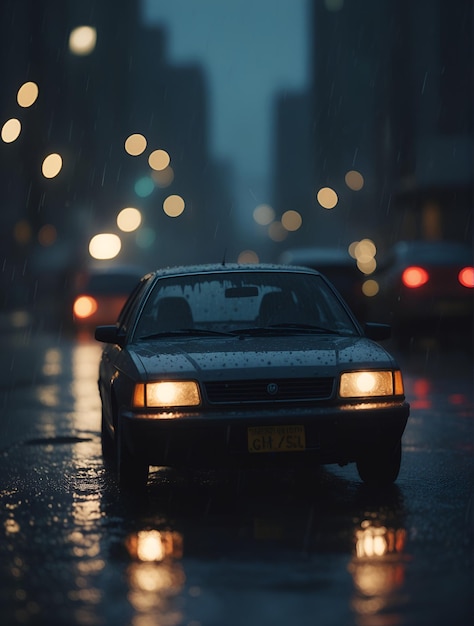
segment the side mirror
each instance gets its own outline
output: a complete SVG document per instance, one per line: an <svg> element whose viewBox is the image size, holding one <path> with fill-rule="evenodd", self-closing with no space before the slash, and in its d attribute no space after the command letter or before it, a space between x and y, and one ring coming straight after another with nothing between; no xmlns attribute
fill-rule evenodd
<svg viewBox="0 0 474 626"><path fill-rule="evenodd" d="M105 325L101 326L97 326L95 330L94 336L96 340L101 342L113 344L117 344L122 345L122 341L123 337L119 333L119 328L115 325Z"/></svg>
<svg viewBox="0 0 474 626"><path fill-rule="evenodd" d="M388 324L371 322L367 322L364 326L364 332L367 337L375 341L381 341L389 339L391 336L391 326Z"/></svg>

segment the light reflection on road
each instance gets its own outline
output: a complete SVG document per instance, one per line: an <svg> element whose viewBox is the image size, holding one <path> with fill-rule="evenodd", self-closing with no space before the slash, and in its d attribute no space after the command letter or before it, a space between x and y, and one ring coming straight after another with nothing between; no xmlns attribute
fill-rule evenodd
<svg viewBox="0 0 474 626"><path fill-rule="evenodd" d="M181 610L173 604L174 599L182 593L186 578L183 565L179 560L183 557L183 538L180 533L173 531L161 531L153 529L130 534L124 542L132 561L127 568L127 580L129 588L128 597L131 604L137 613L133 621L134 626L154 626L157 622L157 617L161 615L160 624L166 622L167 626L174 626L182 623L183 616Z"/></svg>
<svg viewBox="0 0 474 626"><path fill-rule="evenodd" d="M353 610L359 617L357 622L359 626L371 626L376 615L377 624L381 626L394 626L401 622L400 600L396 595L404 586L407 557L405 551L407 532L403 527L388 527L375 520L364 520L355 531L355 553L349 565L348 570L352 574L355 591L352 601ZM393 613L394 605L397 609Z"/></svg>

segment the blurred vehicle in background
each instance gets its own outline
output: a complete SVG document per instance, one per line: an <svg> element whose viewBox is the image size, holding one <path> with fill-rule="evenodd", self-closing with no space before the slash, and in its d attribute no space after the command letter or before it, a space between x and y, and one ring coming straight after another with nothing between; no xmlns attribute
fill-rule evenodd
<svg viewBox="0 0 474 626"><path fill-rule="evenodd" d="M124 304L129 295L140 279L146 272L141 267L118 265L103 267L93 267L80 271L74 276L72 288L71 309L73 324L75 328L91 328L101 324L111 324L115 323Z"/></svg>
<svg viewBox="0 0 474 626"><path fill-rule="evenodd" d="M379 268L373 276L379 287L378 294L369 301L373 307L372 313L380 320L389 322L401 343L416 337L430 335L441 341L445 338L450 338L453 333L472 333L473 319L474 282L473 251L470 247L460 242L438 241L401 241L396 244L379 264Z"/></svg>
<svg viewBox="0 0 474 626"><path fill-rule="evenodd" d="M363 273L358 269L356 261L346 249L338 247L310 247L306 248L295 248L284 251L280 257L279 262L285 264L301 266L316 270L326 276L339 292L360 321L365 321L367 314L367 297L362 293L362 288L365 278Z"/></svg>

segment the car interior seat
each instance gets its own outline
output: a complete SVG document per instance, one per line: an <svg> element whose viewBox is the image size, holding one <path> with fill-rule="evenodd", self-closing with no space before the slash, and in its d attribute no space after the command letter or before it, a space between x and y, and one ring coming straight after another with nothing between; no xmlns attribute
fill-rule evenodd
<svg viewBox="0 0 474 626"><path fill-rule="evenodd" d="M273 291L264 295L261 302L257 322L259 325L264 326L275 324L292 323L298 323L303 321L301 312L294 300L291 293L280 291Z"/></svg>
<svg viewBox="0 0 474 626"><path fill-rule="evenodd" d="M175 296L162 298L157 301L157 306L155 316L156 332L165 332L170 330L185 329L192 328L194 324L191 309L189 303L184 297Z"/></svg>

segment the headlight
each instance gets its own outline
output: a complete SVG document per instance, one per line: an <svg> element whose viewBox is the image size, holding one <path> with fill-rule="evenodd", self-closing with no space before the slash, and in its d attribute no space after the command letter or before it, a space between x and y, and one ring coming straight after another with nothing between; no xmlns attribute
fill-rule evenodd
<svg viewBox="0 0 474 626"><path fill-rule="evenodd" d="M194 381L161 381L163 382L139 383L135 385L133 400L133 408L139 408L151 407L154 408L167 408L197 406L201 403L198 384Z"/></svg>
<svg viewBox="0 0 474 626"><path fill-rule="evenodd" d="M404 391L402 376L400 370L390 371L381 371L365 370L367 371L350 372L342 374L340 379L339 392L340 397L349 398L372 397L403 395Z"/></svg>

